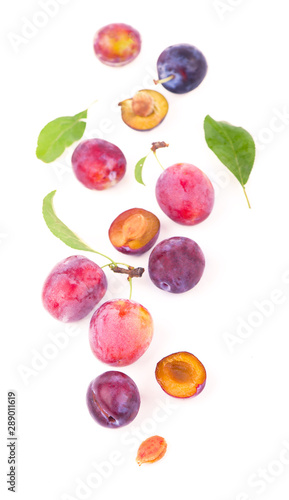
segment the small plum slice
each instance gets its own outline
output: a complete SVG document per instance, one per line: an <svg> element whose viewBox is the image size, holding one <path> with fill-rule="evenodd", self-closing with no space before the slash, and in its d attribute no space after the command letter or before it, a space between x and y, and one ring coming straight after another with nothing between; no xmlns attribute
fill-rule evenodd
<svg viewBox="0 0 289 500"><path fill-rule="evenodd" d="M100 28L95 35L93 45L95 54L102 63L111 66L122 66L127 64L134 60L139 54L141 47L141 37L139 32L131 26L123 23L113 23Z"/></svg>
<svg viewBox="0 0 289 500"><path fill-rule="evenodd" d="M169 354L157 363L155 374L157 382L166 393L177 398L186 398L198 395L205 388L206 378L206 371L203 365L195 355L185 351Z"/></svg>
<svg viewBox="0 0 289 500"><path fill-rule="evenodd" d="M125 366L134 362L142 356L149 346L151 342L153 334L153 320L148 310L140 304L128 299L113 299L104 303L94 312L90 323L89 338L90 346L94 355L102 362L115 366Z"/></svg>
<svg viewBox="0 0 289 500"><path fill-rule="evenodd" d="M117 371L107 371L94 379L90 384L87 391L86 400L89 412L93 419L99 424L108 428L118 428L129 424L136 416L139 410L140 404L140 396L139 391L134 381L127 374Z"/></svg>
<svg viewBox="0 0 289 500"><path fill-rule="evenodd" d="M121 107L121 112L122 120L130 127L136 130L142 131L151 130L162 122L168 111L168 103L166 99L163 95L156 91L148 89L144 89L136 93L134 97L125 100L119 103Z"/></svg>
<svg viewBox="0 0 289 500"><path fill-rule="evenodd" d="M164 438L157 435L155 435L148 438L142 442L138 449L136 460L139 465L146 463L153 463L161 459L165 454L167 450L167 444Z"/></svg>
<svg viewBox="0 0 289 500"><path fill-rule="evenodd" d="M139 208L134 208L122 212L112 223L109 229L109 238L113 246L119 251L125 254L130 254L139 255L144 253L150 249L154 244L158 237L160 229L160 221L154 214L146 210Z"/></svg>

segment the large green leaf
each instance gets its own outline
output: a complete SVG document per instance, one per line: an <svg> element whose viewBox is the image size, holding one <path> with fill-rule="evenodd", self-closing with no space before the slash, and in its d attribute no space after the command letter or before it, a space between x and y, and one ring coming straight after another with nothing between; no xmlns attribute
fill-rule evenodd
<svg viewBox="0 0 289 500"><path fill-rule="evenodd" d="M67 116L58 118L48 123L41 131L39 135L36 152L36 156L45 163L49 163L53 161L61 155L67 147L68 147L83 136L86 126L86 122L82 120L87 119L87 110L84 111L73 116Z"/></svg>
<svg viewBox="0 0 289 500"><path fill-rule="evenodd" d="M216 121L207 114L204 121L205 138L209 148L213 151L223 164L231 171L241 184L246 195L244 187L247 182L254 164L255 156L255 144L253 138L246 130L241 127L237 127L223 121Z"/></svg>

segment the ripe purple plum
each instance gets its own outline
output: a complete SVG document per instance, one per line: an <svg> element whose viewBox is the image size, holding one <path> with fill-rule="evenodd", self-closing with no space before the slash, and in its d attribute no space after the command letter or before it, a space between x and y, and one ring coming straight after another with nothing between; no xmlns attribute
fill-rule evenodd
<svg viewBox="0 0 289 500"><path fill-rule="evenodd" d="M212 210L214 203L214 189L210 180L202 171L193 165L186 163L179 163L171 166L164 170L158 179L155 192L158 203L160 207L168 217L179 224L188 225L194 225L200 223L208 217Z"/></svg>
<svg viewBox="0 0 289 500"><path fill-rule="evenodd" d="M85 186L90 189L103 190L113 186L121 180L125 174L126 170L126 159L119 147L105 140L95 138L82 141L76 148L72 156L72 164L73 170L78 180Z"/></svg>
<svg viewBox="0 0 289 500"><path fill-rule="evenodd" d="M89 412L93 419L99 424L108 428L118 428L126 425L133 421L139 411L140 405L140 396L139 391L134 381L127 375L118 371L107 371L94 379L88 387L86 399Z"/></svg>
<svg viewBox="0 0 289 500"><path fill-rule="evenodd" d="M134 60L139 54L141 47L141 38L139 33L135 28L123 23L112 23L101 28L95 35L93 45L95 54L102 63L111 66L122 66L127 64Z"/></svg>
<svg viewBox="0 0 289 500"><path fill-rule="evenodd" d="M45 309L55 318L63 322L72 322L80 320L89 314L106 293L107 287L107 279L102 269L95 263L85 257L79 255L75 255L67 258L58 263L52 270L45 281L42 293L42 299Z"/></svg>
<svg viewBox="0 0 289 500"><path fill-rule="evenodd" d="M90 321L89 340L91 349L95 356L102 362L115 366L125 366L134 362L142 356L149 346L151 342L153 334L153 323L152 318L147 309L138 303L128 299L113 299L102 304L94 313Z"/></svg>
<svg viewBox="0 0 289 500"><path fill-rule="evenodd" d="M186 43L185 43L168 46L160 55L157 61L157 67L159 80L154 83L161 83L169 91L179 94L187 93L199 86L203 80L207 72L207 63L203 54L196 47Z"/></svg>
<svg viewBox="0 0 289 500"><path fill-rule="evenodd" d="M148 270L150 278L155 285L162 290L174 293L183 293L193 288L200 280L203 274L205 263L205 257L199 245L194 241L185 237L173 237L162 241L155 246L150 255L148 265Z"/></svg>

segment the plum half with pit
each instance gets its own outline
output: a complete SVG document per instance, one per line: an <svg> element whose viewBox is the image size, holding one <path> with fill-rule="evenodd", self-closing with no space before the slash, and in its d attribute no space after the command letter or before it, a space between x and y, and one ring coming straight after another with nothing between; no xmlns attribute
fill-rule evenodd
<svg viewBox="0 0 289 500"><path fill-rule="evenodd" d="M136 383L127 375L118 371L107 371L94 379L90 384L88 388L86 398L87 406L91 416L96 422L104 427L111 428L118 428L126 425L133 421L138 413L140 406L140 395Z"/></svg>
<svg viewBox="0 0 289 500"><path fill-rule="evenodd" d="M135 130L144 131L153 129L163 121L168 111L168 103L166 99L163 95L156 91L148 89L143 89L136 93L133 98L126 99L119 103L121 107L121 116L125 124Z"/></svg>
<svg viewBox="0 0 289 500"><path fill-rule="evenodd" d="M45 309L55 318L63 322L72 322L80 320L89 314L106 293L107 287L107 279L102 269L95 263L85 257L79 255L75 255L67 258L58 263L52 270L45 281L42 292L42 299Z"/></svg>
<svg viewBox="0 0 289 500"><path fill-rule="evenodd" d="M134 208L122 212L112 223L109 229L109 238L113 246L119 251L125 254L141 255L153 247L158 237L160 229L160 221L152 212L139 208Z"/></svg>
<svg viewBox="0 0 289 500"><path fill-rule="evenodd" d="M94 313L91 319L89 333L89 340L91 349L94 355L102 362L115 366L126 366L136 361L145 353L151 342L153 334L153 320L148 310L140 304L128 299L112 299L101 305Z"/></svg>
<svg viewBox="0 0 289 500"><path fill-rule="evenodd" d="M207 62L202 52L194 46L186 43L182 43L169 46L161 53L157 61L157 67L159 80L156 80L155 83L160 83L169 91L177 94L181 94L189 92L198 87L205 77L207 70Z"/></svg>
<svg viewBox="0 0 289 500"><path fill-rule="evenodd" d="M126 170L126 159L120 148L106 140L94 138L83 141L76 147L72 156L72 168L78 180L87 188L97 190L103 190L111 187L118 183L124 177Z"/></svg>
<svg viewBox="0 0 289 500"><path fill-rule="evenodd" d="M148 267L149 277L156 286L162 290L172 293L183 293L195 287L200 280L203 274L205 266L205 258L201 249L197 243L189 238L180 236L166 239L157 244L152 251L149 258Z"/></svg>
<svg viewBox="0 0 289 500"><path fill-rule="evenodd" d="M184 163L179 163L166 168L157 180L155 192L158 203L160 207L168 217L179 224L188 225L195 225L205 220L210 214L213 208L214 202L214 189L211 182L204 172L192 164Z"/></svg>
<svg viewBox="0 0 289 500"><path fill-rule="evenodd" d="M105 64L111 66L122 66L127 64L134 60L139 54L141 47L141 37L139 32L131 26L123 23L111 23L98 30L94 38L93 45L95 54L100 61Z"/></svg>
<svg viewBox="0 0 289 500"><path fill-rule="evenodd" d="M204 389L206 382L206 371L204 366L198 358L189 352L181 351L167 356L160 360L157 364L155 372L156 380L164 391L169 395L180 398L186 398L196 396Z"/></svg>

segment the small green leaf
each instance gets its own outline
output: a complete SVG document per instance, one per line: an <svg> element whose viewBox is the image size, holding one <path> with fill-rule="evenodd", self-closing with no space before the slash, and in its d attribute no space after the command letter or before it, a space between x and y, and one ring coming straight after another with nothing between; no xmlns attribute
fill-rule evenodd
<svg viewBox="0 0 289 500"><path fill-rule="evenodd" d="M142 179L142 171L144 163L147 157L146 155L145 157L141 158L137 163L135 167L135 179L141 184L145 185Z"/></svg>
<svg viewBox="0 0 289 500"><path fill-rule="evenodd" d="M45 197L43 201L43 206L42 210L44 219L48 227L53 234L68 246L74 249L99 253L89 247L56 216L53 205L53 201L56 191L54 190Z"/></svg>
<svg viewBox="0 0 289 500"><path fill-rule="evenodd" d="M246 194L245 187L254 164L255 156L255 144L251 135L243 128L234 126L226 122L222 121L217 122L207 115L204 121L205 138L209 148L213 151L220 160L233 174L238 180L242 186L250 208L250 205Z"/></svg>
<svg viewBox="0 0 289 500"><path fill-rule="evenodd" d="M52 162L62 154L66 148L82 137L86 127L86 122L82 120L87 118L87 110L84 111L73 116L60 117L48 123L41 131L38 138L36 153L37 158L46 163Z"/></svg>

